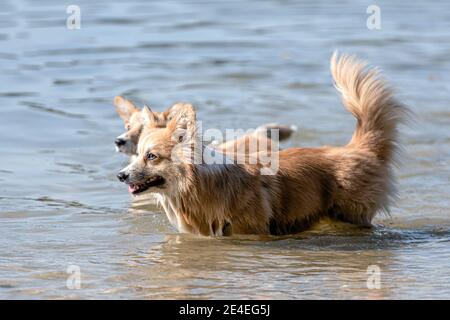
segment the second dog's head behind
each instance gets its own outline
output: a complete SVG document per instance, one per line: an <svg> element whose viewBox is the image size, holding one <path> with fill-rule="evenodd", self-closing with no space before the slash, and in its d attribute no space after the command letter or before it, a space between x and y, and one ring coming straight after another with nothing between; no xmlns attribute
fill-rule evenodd
<svg viewBox="0 0 450 320"><path fill-rule="evenodd" d="M122 152L129 155L136 153L136 148L142 128L141 111L130 101L119 96L114 98L114 103L117 112L124 122L125 129L126 131L115 139L116 150L119 152Z"/></svg>
<svg viewBox="0 0 450 320"><path fill-rule="evenodd" d="M117 112L124 122L125 129L126 131L115 139L116 150L131 156L137 154L137 147L141 133L143 129L143 115L141 110L137 107L131 101L120 96L116 96L114 100L114 104ZM152 112L155 118L155 125L158 127L165 127L168 122L183 104L181 103L176 103L165 111L163 112Z"/></svg>

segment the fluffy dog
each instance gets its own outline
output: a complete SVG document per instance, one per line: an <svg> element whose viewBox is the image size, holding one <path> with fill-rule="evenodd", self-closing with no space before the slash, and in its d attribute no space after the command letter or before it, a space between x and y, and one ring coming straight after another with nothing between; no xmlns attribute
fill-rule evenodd
<svg viewBox="0 0 450 320"><path fill-rule="evenodd" d="M344 55L339 57L335 52L331 60L331 70L337 90L341 93L343 102L348 111L357 119L356 129L349 143L342 147L292 148L277 152L278 168L273 174L263 174L268 165L261 162L254 164L231 162L207 164L204 155L211 151L198 140L195 123L196 117L194 109L188 105L177 113L167 124L166 128L158 128L157 116L147 109L144 113L146 124L139 140L136 159L118 174L118 179L128 184L130 194L155 193L169 220L179 231L209 236L228 236L234 234L289 234L304 230L323 217L335 218L358 225L369 226L377 213L387 212L396 196L395 183L392 171L398 146L397 131L398 125L408 113L407 109L393 97L392 90L387 86L377 70L351 56Z"/></svg>

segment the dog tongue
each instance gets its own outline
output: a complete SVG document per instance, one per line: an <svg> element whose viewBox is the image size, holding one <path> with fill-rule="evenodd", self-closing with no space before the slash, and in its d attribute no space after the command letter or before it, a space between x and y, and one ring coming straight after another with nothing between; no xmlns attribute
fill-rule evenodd
<svg viewBox="0 0 450 320"><path fill-rule="evenodd" d="M138 188L138 187L133 185L129 185L128 188L129 193L131 193L135 192Z"/></svg>

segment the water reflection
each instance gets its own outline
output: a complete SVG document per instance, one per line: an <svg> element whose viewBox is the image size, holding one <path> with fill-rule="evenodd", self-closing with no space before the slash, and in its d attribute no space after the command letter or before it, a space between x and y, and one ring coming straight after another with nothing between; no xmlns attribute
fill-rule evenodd
<svg viewBox="0 0 450 320"><path fill-rule="evenodd" d="M166 236L163 242L151 247L144 251L136 252L124 262L130 270L121 280L132 283L136 297L165 299L173 297L186 299L199 298L227 298L232 291L234 298L253 299L322 297L323 298L357 298L380 299L391 296L389 278L396 259L395 250L390 249L387 240L384 245L378 244L375 248L362 250L361 247L367 246L369 234L348 236L315 233L287 239L218 239L202 238L186 235L173 234ZM382 281L382 288L378 290L368 290L367 285L367 268L372 265L378 266L386 276ZM340 250L335 248L346 247Z"/></svg>

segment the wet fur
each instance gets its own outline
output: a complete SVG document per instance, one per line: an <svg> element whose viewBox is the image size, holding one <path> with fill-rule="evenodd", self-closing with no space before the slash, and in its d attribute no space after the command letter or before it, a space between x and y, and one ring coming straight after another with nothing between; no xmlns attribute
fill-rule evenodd
<svg viewBox="0 0 450 320"><path fill-rule="evenodd" d="M298 232L308 228L322 217L331 217L359 225L370 226L375 215L380 212L387 212L397 194L392 170L395 163L398 144L397 127L407 113L407 109L393 97L391 89L385 84L378 71L353 57L344 55L339 58L335 53L331 60L331 70L337 90L341 93L344 106L357 118L356 129L349 143L342 147L292 148L279 152L279 171L274 175L260 175L261 164L213 164L175 163L172 158L174 149L184 143L182 150L188 150L200 142L195 138L195 111L189 108L170 121L165 129L156 129L153 124L147 124L139 142L137 159L122 171L128 175L127 183L142 183L156 174L167 179L161 187L151 188L148 192L156 193L170 221L179 231L209 236L220 236L236 234L286 234ZM155 152L160 156L157 163L149 162L144 156L149 152ZM179 142L173 137L184 130L192 138Z"/></svg>

